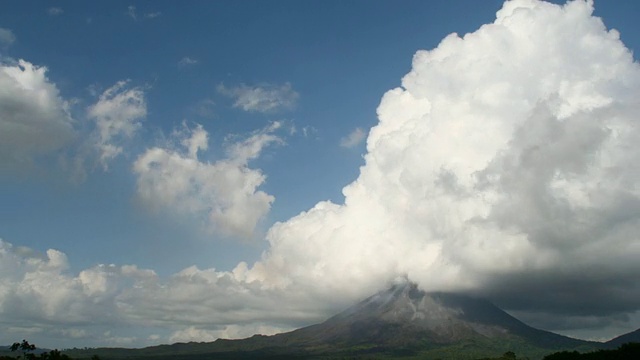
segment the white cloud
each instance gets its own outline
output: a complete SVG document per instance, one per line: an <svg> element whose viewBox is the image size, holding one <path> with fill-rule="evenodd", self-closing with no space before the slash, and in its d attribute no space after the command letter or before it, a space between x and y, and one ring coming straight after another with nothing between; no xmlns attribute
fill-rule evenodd
<svg viewBox="0 0 640 360"><path fill-rule="evenodd" d="M358 299L393 275L406 274L425 289L478 291L501 300L505 306L521 310L534 309L554 313L570 313L578 302L600 316L638 310L628 299L640 300L640 289L629 276L640 271L638 239L640 228L640 152L635 145L640 141L640 131L635 124L639 109L640 70L614 30L607 31L599 18L591 17L592 3L578 0L562 6L530 0L507 2L493 23L463 37L453 34L444 39L435 50L416 52L411 72L403 78L402 87L386 92L378 109L379 124L370 131L364 165L357 180L343 189L345 204L321 202L312 209L271 228L267 236L271 248L244 274L250 279L277 287L295 287L313 284L319 291ZM560 298L545 290L569 288L575 292ZM529 294L536 293L537 305Z"/></svg>
<svg viewBox="0 0 640 360"><path fill-rule="evenodd" d="M100 265L69 275L64 254L53 250L41 255L0 242L0 321L11 329L28 314L36 330L52 322L76 329L106 324L171 330L167 339L212 339L223 332L243 334L244 329L264 325L285 328L314 322L379 288L399 274L405 274L428 290L477 290L524 314L538 313L537 318L558 319L548 314L565 313L569 322L614 324L618 331L624 328L624 314L637 314L640 292L636 274L640 271L638 237L640 230L640 154L637 121L640 68L613 30L608 32L600 20L591 16L591 2L577 1L561 6L530 0L507 1L494 22L464 36L450 35L431 51L419 51L401 87L385 93L378 110L379 124L368 133L366 162L357 180L344 188L345 204L323 202L285 222L275 224L268 233L269 248L255 264L240 263L231 273L190 267L162 281L152 271L130 266ZM206 131L199 127L177 131L174 147L148 149L134 164L141 199L186 214L201 214L210 222L236 232L255 226L255 219L265 214L273 198L257 190L265 176L247 165L266 145L278 141L268 128L228 147L228 158L210 164L199 157L208 145ZM572 324L546 324L550 327L574 328Z"/></svg>
<svg viewBox="0 0 640 360"><path fill-rule="evenodd" d="M283 142L279 137L273 134L274 132L282 127L282 122L273 122L268 126L261 130L255 132L250 136L243 140L227 145L227 151L229 158L238 163L245 163L258 157L263 149L268 145L274 143L282 144Z"/></svg>
<svg viewBox="0 0 640 360"><path fill-rule="evenodd" d="M256 334L265 335L271 335L282 332L289 329L280 328L267 325L242 325L230 324L232 325L227 325L220 329L213 330L198 328L191 326L181 330L175 331L169 338L169 343L184 342L210 342L219 339L240 339L249 337Z"/></svg>
<svg viewBox="0 0 640 360"><path fill-rule="evenodd" d="M153 19L161 16L161 12L151 12L149 13L145 13L144 16L146 18Z"/></svg>
<svg viewBox="0 0 640 360"><path fill-rule="evenodd" d="M137 9L136 6L131 5L127 7L127 11L125 14L135 21L139 20L138 19ZM145 19L154 19L159 17L163 14L160 12L147 12L141 16Z"/></svg>
<svg viewBox="0 0 640 360"><path fill-rule="evenodd" d="M55 250L48 250L45 256L34 253L26 253L19 248L13 248L10 244L0 241L0 271L3 275L0 284L1 309L6 323L18 322L22 318L38 319L42 322L50 321L67 323L89 321L95 311L108 310L100 306L100 302L96 302L96 309L91 309L90 303L83 303L84 293L81 281L76 281L65 274L68 268L68 264L65 254Z"/></svg>
<svg viewBox="0 0 640 360"><path fill-rule="evenodd" d="M181 343L194 342L211 342L217 340L219 337L219 331L215 330L211 330L199 329L191 326L184 329L176 331L169 337L169 343L176 343L183 342Z"/></svg>
<svg viewBox="0 0 640 360"><path fill-rule="evenodd" d="M153 334L145 338L152 343L175 341L207 341L219 338L236 338L249 336L255 333L269 334L293 328L291 323L307 323L321 318L317 309L300 310L282 304L308 304L309 300L306 294L277 292L262 288L259 284L248 284L241 281L234 273L189 267L163 280L152 271L131 265L98 265L74 274L70 272L68 262L64 253L54 250L41 254L26 248L18 248L0 240L0 324L12 332L0 335L0 341L7 343L17 336L27 336L42 346L62 346L123 345L140 344L140 335L126 333L130 328L146 328ZM50 345L52 333L61 337L59 342ZM174 329L167 337L157 336L158 332L166 333L166 329ZM111 329L105 333L104 327Z"/></svg>
<svg viewBox="0 0 640 360"><path fill-rule="evenodd" d="M58 7L52 7L47 10L48 14L52 16L56 16L60 15L64 13L63 9L62 9Z"/></svg>
<svg viewBox="0 0 640 360"><path fill-rule="evenodd" d="M130 5L127 9L126 15L132 18L133 20L137 20L136 6Z"/></svg>
<svg viewBox="0 0 640 360"><path fill-rule="evenodd" d="M221 84L217 87L218 92L224 95L235 99L234 107L250 112L262 112L260 113L288 110L294 108L299 97L299 94L293 90L291 84L286 83L279 86L278 85L266 84L254 86L248 86L243 84L239 86L228 88Z"/></svg>
<svg viewBox="0 0 640 360"><path fill-rule="evenodd" d="M312 134L316 134L318 131L318 129L312 126L304 126L302 129L302 131L303 137L307 138L311 136Z"/></svg>
<svg viewBox="0 0 640 360"><path fill-rule="evenodd" d="M178 62L178 66L181 67L185 67L193 65L198 64L198 60L192 58L187 56L185 56Z"/></svg>
<svg viewBox="0 0 640 360"><path fill-rule="evenodd" d="M242 237L251 237L258 222L269 210L274 197L256 189L265 181L265 177L260 170L250 168L247 162L256 158L266 145L282 142L273 132L280 127L279 123L275 123L245 139L227 146L227 158L211 163L199 159L198 152L208 148L208 134L200 124L194 129L189 129L185 126L173 135L184 149L178 150L157 147L149 149L134 162L133 170L138 178L138 193L141 199L153 206L170 209L175 212L199 217L213 231L227 235Z"/></svg>
<svg viewBox="0 0 640 360"><path fill-rule="evenodd" d="M0 45L5 46L9 46L15 42L16 38L16 37L12 31L13 30L2 28L0 28Z"/></svg>
<svg viewBox="0 0 640 360"><path fill-rule="evenodd" d="M0 64L0 166L20 167L32 165L33 161L38 157L53 153L68 145L74 137L73 122L67 111L68 104L60 97L57 87L46 78L46 67L39 67L21 59L17 64Z"/></svg>
<svg viewBox="0 0 640 360"><path fill-rule="evenodd" d="M193 105L189 107L189 111L201 117L206 118L211 118L215 117L215 113L214 109L216 104L212 99L206 98L199 101Z"/></svg>
<svg viewBox="0 0 640 360"><path fill-rule="evenodd" d="M343 147L348 148L352 148L360 144L366 137L366 133L360 128L356 128L346 137L342 138L340 141L340 146Z"/></svg>
<svg viewBox="0 0 640 360"><path fill-rule="evenodd" d="M122 143L131 139L141 126L141 121L147 114L144 92L141 88L128 88L129 80L125 81L120 81L113 86L102 93L96 103L88 108L88 116L96 121L97 137L95 145L100 153L100 161L106 171L109 162L123 151Z"/></svg>

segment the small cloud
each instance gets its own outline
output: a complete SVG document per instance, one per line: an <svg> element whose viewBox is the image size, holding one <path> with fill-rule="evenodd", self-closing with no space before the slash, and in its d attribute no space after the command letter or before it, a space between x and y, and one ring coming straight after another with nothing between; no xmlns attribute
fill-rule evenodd
<svg viewBox="0 0 640 360"><path fill-rule="evenodd" d="M356 128L347 136L342 138L340 142L340 146L346 148L352 148L358 145L365 139L366 135L366 133L360 128Z"/></svg>
<svg viewBox="0 0 640 360"><path fill-rule="evenodd" d="M137 10L136 6L132 5L129 5L127 9L126 15L130 17L135 21L139 20L138 19ZM162 13L160 12L147 12L149 13L144 13L142 16L143 19L153 19L158 17L162 15Z"/></svg>
<svg viewBox="0 0 640 360"><path fill-rule="evenodd" d="M20 59L17 64L0 64L0 122L0 173L9 168L15 169L29 167L41 156L54 153L70 145L77 135L73 127L74 121L67 112L71 104L60 96L58 88L46 77L47 67L40 67Z"/></svg>
<svg viewBox="0 0 640 360"><path fill-rule="evenodd" d="M298 130L296 126L292 123L289 127L289 135L293 136L294 135L298 132Z"/></svg>
<svg viewBox="0 0 640 360"><path fill-rule="evenodd" d="M202 158L202 153L208 149L209 135L199 123L195 128L189 128L184 122L182 128L174 131L172 135L173 144L164 148L158 147L149 148L133 163L133 170L137 178L137 188L140 199L153 208L170 210L178 215L185 215L201 221L213 232L242 239L251 239L258 224L268 213L275 198L259 189L266 179L261 170L249 167L250 161L258 158L266 146L282 144L283 140L274 133L281 127L281 123L273 123L243 139L234 138L232 143L226 138L226 158L212 163Z"/></svg>
<svg viewBox="0 0 640 360"><path fill-rule="evenodd" d="M131 88L128 86L129 80L124 80L118 82L113 86L103 92L100 96L98 101L87 109L88 116L96 121L96 147L100 154L100 160L105 171L108 170L108 162L123 152L122 142L132 138L141 126L141 121L146 117L147 111L144 90L138 87Z"/></svg>
<svg viewBox="0 0 640 360"><path fill-rule="evenodd" d="M47 12L50 16L57 16L62 14L63 13L64 13L63 9L62 9L58 7L52 7L48 9Z"/></svg>
<svg viewBox="0 0 640 360"><path fill-rule="evenodd" d="M182 67L186 67L192 65L198 64L198 60L192 58L187 56L185 56L178 62L178 66L182 68Z"/></svg>
<svg viewBox="0 0 640 360"><path fill-rule="evenodd" d="M213 118L215 115L214 108L216 103L212 99L206 98L189 107L189 111L203 118Z"/></svg>
<svg viewBox="0 0 640 360"><path fill-rule="evenodd" d="M129 6L128 7L128 11L127 9L126 15L127 15L133 19L133 20L137 20L136 7L132 5L131 5Z"/></svg>
<svg viewBox="0 0 640 360"><path fill-rule="evenodd" d="M290 82L282 85L265 84L253 86L248 86L244 84L234 87L228 88L221 84L217 88L218 92L228 97L236 99L233 106L248 112L256 112L265 113L283 110L289 110L294 108L300 94L293 90Z"/></svg>
<svg viewBox="0 0 640 360"><path fill-rule="evenodd" d="M15 42L16 38L14 34L10 29L0 28L0 45L7 46L9 46Z"/></svg>
<svg viewBox="0 0 640 360"><path fill-rule="evenodd" d="M302 128L302 133L305 138L307 138L311 136L312 134L316 134L318 131L318 129L312 126L306 126Z"/></svg>
<svg viewBox="0 0 640 360"><path fill-rule="evenodd" d="M144 14L144 18L153 19L158 17L161 16L161 12L154 12L150 13L146 13Z"/></svg>

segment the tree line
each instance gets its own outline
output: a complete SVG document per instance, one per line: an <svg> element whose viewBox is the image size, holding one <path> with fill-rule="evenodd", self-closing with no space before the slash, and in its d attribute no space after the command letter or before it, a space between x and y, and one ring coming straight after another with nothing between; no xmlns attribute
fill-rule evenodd
<svg viewBox="0 0 640 360"><path fill-rule="evenodd" d="M67 355L62 353L56 349L48 351L44 351L37 354L35 353L36 349L35 345L30 343L26 340L22 340L22 342L14 342L9 348L10 352L18 353L14 356L0 356L0 360L73 360ZM90 360L100 360L99 356L95 355Z"/></svg>

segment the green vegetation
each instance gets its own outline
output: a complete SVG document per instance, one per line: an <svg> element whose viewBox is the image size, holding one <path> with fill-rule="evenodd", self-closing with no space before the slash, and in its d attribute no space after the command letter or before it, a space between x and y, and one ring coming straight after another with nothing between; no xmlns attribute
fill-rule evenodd
<svg viewBox="0 0 640 360"><path fill-rule="evenodd" d="M389 348L372 346L328 347L310 349L306 348L282 346L259 346L268 344L257 339L260 344L251 349L239 347L239 342L230 340L207 343L184 343L139 349L108 348L88 349L75 349L66 351L69 355L54 350L37 353L35 346L24 339L21 343L14 343L10 348L12 356L0 355L0 360L84 360L125 360L190 360L223 359L237 360L244 359L281 359L285 360L304 359L332 360L353 359L371 360L377 359L430 360L534 360L538 359L549 360L640 360L640 343L627 343L614 350L594 350L582 353L575 351L561 351L549 354L550 350L529 347L525 344L513 342L506 344L500 344L493 342L464 342L453 345L422 347L401 347ZM504 350L505 346L515 346L508 350Z"/></svg>
<svg viewBox="0 0 640 360"><path fill-rule="evenodd" d="M548 355L543 358L545 360L635 360L640 359L640 343L627 343L614 350L599 350L587 353L580 353L576 351L563 351Z"/></svg>
<svg viewBox="0 0 640 360"><path fill-rule="evenodd" d="M71 360L71 358L65 354L62 354L59 350L55 349L47 352L47 351L40 352L37 356L35 352L37 349L35 345L30 343L26 340L22 340L22 342L16 342L11 345L9 349L12 353L21 352L19 355L13 356L0 355L0 360L19 360L17 359L25 360Z"/></svg>

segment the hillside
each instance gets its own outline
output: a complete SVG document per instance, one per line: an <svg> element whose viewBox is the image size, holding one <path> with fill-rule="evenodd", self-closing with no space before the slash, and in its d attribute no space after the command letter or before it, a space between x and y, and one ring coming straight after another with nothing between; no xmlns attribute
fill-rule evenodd
<svg viewBox="0 0 640 360"><path fill-rule="evenodd" d="M599 348L602 344L574 339L530 327L500 309L488 301L457 294L441 293L425 293L409 282L403 282L370 297L321 323L285 333L269 336L257 335L243 340L220 340L210 343L196 343L165 345L134 350L126 349L94 349L84 352L69 353L75 357L89 357L95 353L104 358L156 359L169 358L175 359L214 358L218 359L269 358L331 358L350 357L373 358L470 359L498 356L508 351L534 359L559 350L574 349L585 351Z"/></svg>

